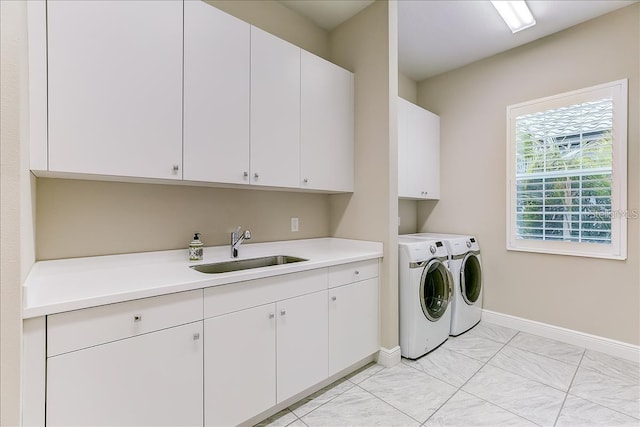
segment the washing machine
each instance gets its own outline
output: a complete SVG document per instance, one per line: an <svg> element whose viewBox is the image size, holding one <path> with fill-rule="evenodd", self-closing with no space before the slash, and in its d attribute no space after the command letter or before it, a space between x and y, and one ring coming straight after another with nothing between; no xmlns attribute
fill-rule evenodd
<svg viewBox="0 0 640 427"><path fill-rule="evenodd" d="M433 350L447 340L450 331L451 313L451 308L450 304L453 290L453 278L448 267L448 255L446 247L441 240L406 238L399 237L399 301L400 339L401 355L406 358L415 359Z"/></svg>
<svg viewBox="0 0 640 427"><path fill-rule="evenodd" d="M406 236L430 241L441 238L447 248L450 258L449 265L454 281L454 289L453 293L450 335L457 336L469 330L481 321L483 292L482 269L481 256L479 242L474 236L453 234L427 233L419 233Z"/></svg>

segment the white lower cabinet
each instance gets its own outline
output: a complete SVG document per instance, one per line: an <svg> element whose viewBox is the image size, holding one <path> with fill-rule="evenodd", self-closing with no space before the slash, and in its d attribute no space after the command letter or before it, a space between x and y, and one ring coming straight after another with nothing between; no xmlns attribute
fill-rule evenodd
<svg viewBox="0 0 640 427"><path fill-rule="evenodd" d="M316 385L371 355L378 349L378 259L246 281L237 283L60 313L47 316L46 333L46 426L88 425L173 426L215 426L240 424Z"/></svg>
<svg viewBox="0 0 640 427"><path fill-rule="evenodd" d="M202 410L203 406L202 389L203 376L202 361L202 321L187 324L50 357L47 361L47 377L46 426L109 426L118 425L141 426L202 426Z"/></svg>
<svg viewBox="0 0 640 427"><path fill-rule="evenodd" d="M379 293L378 278L374 278L334 288L329 290L329 376L333 375L361 360L365 357L374 353L379 349L378 317L379 309Z"/></svg>
<svg viewBox="0 0 640 427"><path fill-rule="evenodd" d="M277 399L279 403L308 388L320 382L328 377L328 357L327 353L328 339L328 332L327 291L323 291L278 302L277 307Z"/></svg>
<svg viewBox="0 0 640 427"><path fill-rule="evenodd" d="M328 340L327 291L325 290L210 318L205 320L205 357L204 368L205 426L236 425L256 415L322 381L328 377L328 361L327 350Z"/></svg>
<svg viewBox="0 0 640 427"><path fill-rule="evenodd" d="M205 341L204 388L205 403L204 410L205 426L223 426L236 425L245 420L252 414L263 412L276 404L276 331L275 304L264 305L204 320Z"/></svg>

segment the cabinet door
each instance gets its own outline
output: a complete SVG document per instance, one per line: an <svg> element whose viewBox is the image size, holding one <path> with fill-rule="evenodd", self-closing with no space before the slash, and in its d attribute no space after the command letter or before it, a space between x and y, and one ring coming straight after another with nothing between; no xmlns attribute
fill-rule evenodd
<svg viewBox="0 0 640 427"><path fill-rule="evenodd" d="M152 178L181 179L182 147L182 58L183 2L178 0L124 1L60 1L47 2L48 48L48 76L49 170L53 171Z"/></svg>
<svg viewBox="0 0 640 427"><path fill-rule="evenodd" d="M439 180L440 170L439 127L440 121L438 116L415 105L410 105L409 111L408 144L409 148L408 163L409 177L408 181L409 193L413 198L438 199L439 195L440 179Z"/></svg>
<svg viewBox="0 0 640 427"><path fill-rule="evenodd" d="M275 336L276 332L275 303L260 306L204 320L205 338L205 360L204 367L205 425L210 426L236 425L276 404L276 359Z"/></svg>
<svg viewBox="0 0 640 427"><path fill-rule="evenodd" d="M282 301L277 303L277 370L278 374L277 387L277 402L281 402L328 377L328 322L327 291L322 291Z"/></svg>
<svg viewBox="0 0 640 427"><path fill-rule="evenodd" d="M251 109L250 180L252 184L285 187L298 187L300 176L300 48L255 27L251 27Z"/></svg>
<svg viewBox="0 0 640 427"><path fill-rule="evenodd" d="M249 183L249 123L250 25L202 1L186 1L184 8L184 179L197 181L235 183Z"/></svg>
<svg viewBox="0 0 640 427"><path fill-rule="evenodd" d="M46 426L65 426L74 425L95 426L104 425L173 426L177 425L190 426L202 425L203 404L202 395L203 380L202 355L202 321L185 325L47 358L47 391Z"/></svg>
<svg viewBox="0 0 640 427"><path fill-rule="evenodd" d="M425 180L426 185L425 190L425 196L429 199L440 199L440 117L437 115L425 110L424 117L427 139L428 153L425 170L426 175Z"/></svg>
<svg viewBox="0 0 640 427"><path fill-rule="evenodd" d="M301 188L336 191L353 191L353 143L354 133L353 74L342 68L306 51L301 50Z"/></svg>
<svg viewBox="0 0 640 427"><path fill-rule="evenodd" d="M398 97L398 103L397 107L398 117L397 123L398 129L398 197L411 197L409 185L409 150L408 127L410 102Z"/></svg>
<svg viewBox="0 0 640 427"><path fill-rule="evenodd" d="M333 375L379 350L379 323L378 319L379 305L378 277L334 288L329 290L329 376Z"/></svg>

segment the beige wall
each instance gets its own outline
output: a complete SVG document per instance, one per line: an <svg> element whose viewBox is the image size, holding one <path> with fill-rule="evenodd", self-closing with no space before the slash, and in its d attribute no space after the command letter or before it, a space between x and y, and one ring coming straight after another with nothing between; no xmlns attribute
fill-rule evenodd
<svg viewBox="0 0 640 427"><path fill-rule="evenodd" d="M237 224L250 229L253 233L252 242L296 239L328 236L330 219L328 196L323 194L224 189L182 186L46 179L37 180L37 245L36 254L37 260L183 248L187 246L194 231L200 231L206 246L227 244L228 234ZM261 0L257 1L209 1L218 8L325 58L330 50L328 33L276 1ZM290 233L290 217L300 218L300 232Z"/></svg>
<svg viewBox="0 0 640 427"><path fill-rule="evenodd" d="M328 195L274 191L246 190L175 185L141 184L54 179L37 179L37 256L38 260L186 248L191 240L194 232L199 231L206 246L227 245L231 231L237 226L251 229L253 242L322 237L329 235L329 212ZM299 217L299 232L290 232L290 217Z"/></svg>
<svg viewBox="0 0 640 427"><path fill-rule="evenodd" d="M388 349L398 345L397 252L397 129L396 123L397 71L396 13L398 5L394 2L377 1L331 33L332 60L355 73L355 192L351 195L331 195L331 235L339 237L380 241L384 243L384 258L381 270L381 344Z"/></svg>
<svg viewBox="0 0 640 427"><path fill-rule="evenodd" d="M441 116L441 200L436 204L419 203L418 226L423 231L474 233L480 240L485 274L484 305L487 309L634 344L640 344L640 219L631 219L628 223L628 260L620 261L506 251L506 162L506 109L508 105L629 77L628 204L629 209L640 209L640 143L639 138L640 100L640 4L636 4L516 49L419 83L419 103Z"/></svg>
<svg viewBox="0 0 640 427"><path fill-rule="evenodd" d="M0 379L0 425L7 426L20 424L20 399L22 328L21 312L22 300L21 284L34 260L33 225L31 202L31 181L27 166L27 134L25 124L27 74L26 21L26 3L17 1L1 1L0 6L0 150L0 277Z"/></svg>
<svg viewBox="0 0 640 427"><path fill-rule="evenodd" d="M272 0L205 0L210 4L240 19L264 30L304 49L324 58L329 59L328 33L307 18L286 7L282 3Z"/></svg>
<svg viewBox="0 0 640 427"><path fill-rule="evenodd" d="M399 72L398 75L398 95L406 100L411 102L417 105L418 99L418 87L416 82L410 78L403 74Z"/></svg>

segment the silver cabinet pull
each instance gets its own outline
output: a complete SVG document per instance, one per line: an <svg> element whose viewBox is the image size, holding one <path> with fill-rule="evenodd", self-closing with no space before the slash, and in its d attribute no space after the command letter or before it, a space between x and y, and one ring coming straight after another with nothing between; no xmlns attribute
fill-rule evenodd
<svg viewBox="0 0 640 427"><path fill-rule="evenodd" d="M337 299L337 297L336 296L332 296L331 300L332 298L332 301L336 301Z"/></svg>
<svg viewBox="0 0 640 427"><path fill-rule="evenodd" d="M134 322L138 322L142 321L142 316L140 315L134 315Z"/></svg>
<svg viewBox="0 0 640 427"><path fill-rule="evenodd" d="M259 178L259 174L258 173L254 173L254 178L257 179Z"/></svg>
<svg viewBox="0 0 640 427"><path fill-rule="evenodd" d="M355 270L355 275L359 275L359 271L357 270Z"/></svg>
<svg viewBox="0 0 640 427"><path fill-rule="evenodd" d="M249 174L246 170L243 174L243 175L245 178L248 177Z"/></svg>
<svg viewBox="0 0 640 427"><path fill-rule="evenodd" d="M194 333L193 336L193 340L199 340L200 338L200 333Z"/></svg>
<svg viewBox="0 0 640 427"><path fill-rule="evenodd" d="M174 164L173 167L173 171L175 172L179 171L179 166L178 164Z"/></svg>
<svg viewBox="0 0 640 427"><path fill-rule="evenodd" d="M285 310L281 310L280 313L280 314L284 316L285 314L286 316L286 311Z"/></svg>
<svg viewBox="0 0 640 427"><path fill-rule="evenodd" d="M275 316L275 314L273 313L269 313L269 319L273 319Z"/></svg>
<svg viewBox="0 0 640 427"><path fill-rule="evenodd" d="M308 183L308 178L304 178L303 181L305 184Z"/></svg>

